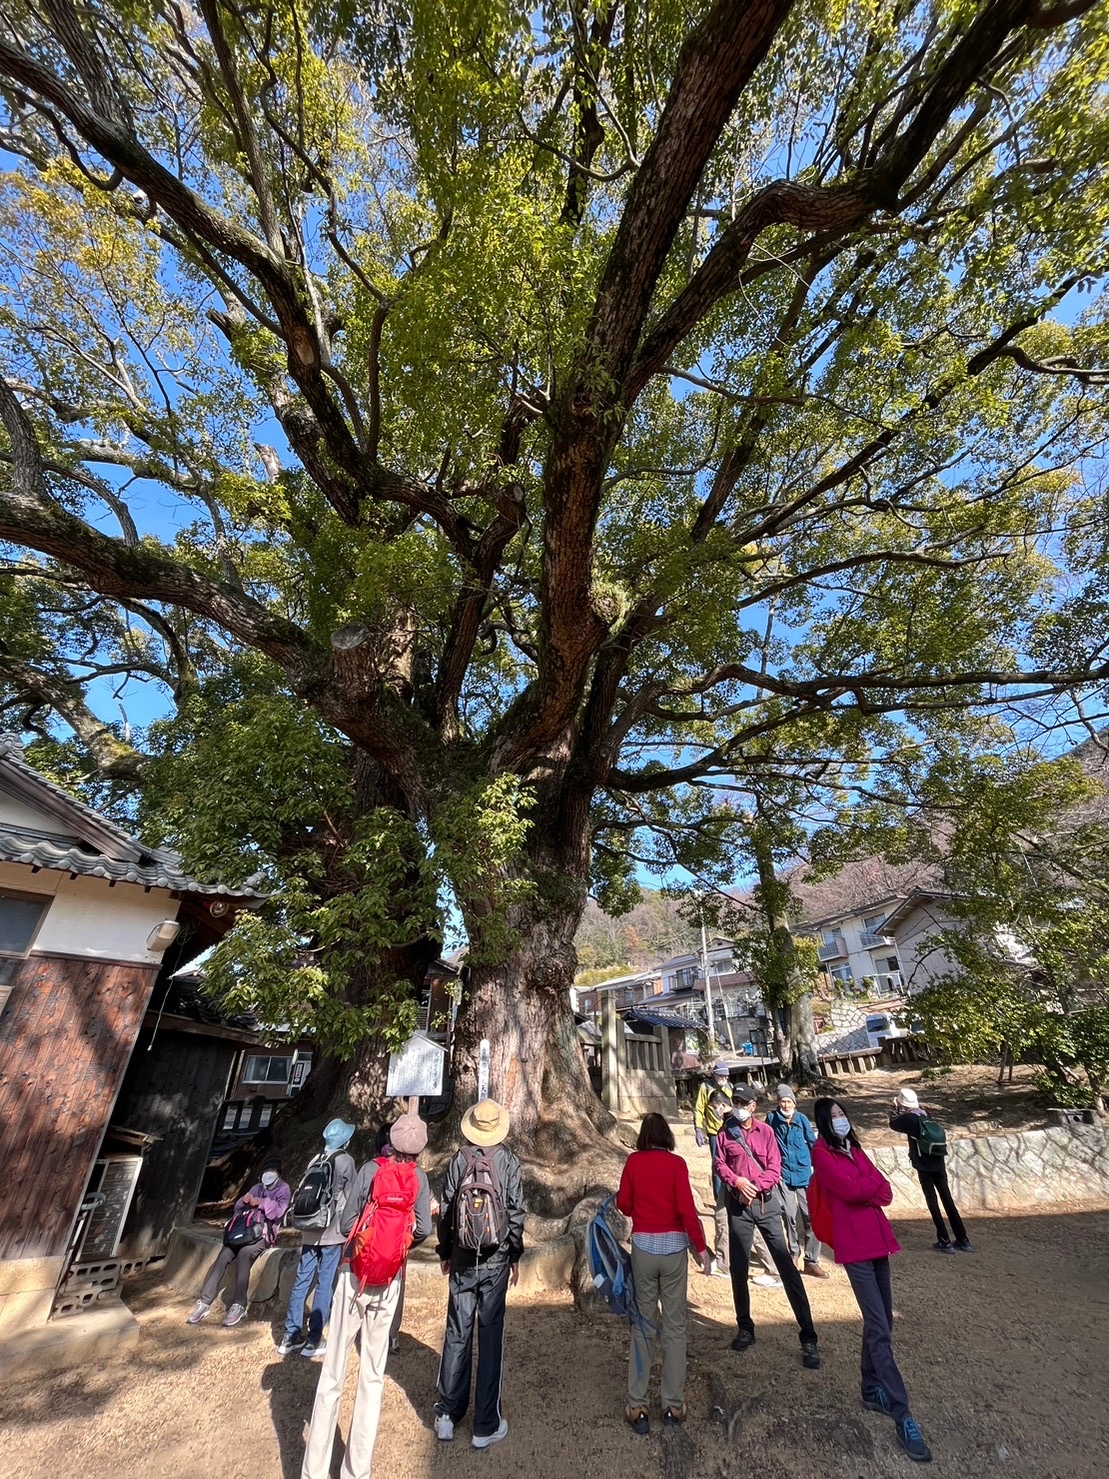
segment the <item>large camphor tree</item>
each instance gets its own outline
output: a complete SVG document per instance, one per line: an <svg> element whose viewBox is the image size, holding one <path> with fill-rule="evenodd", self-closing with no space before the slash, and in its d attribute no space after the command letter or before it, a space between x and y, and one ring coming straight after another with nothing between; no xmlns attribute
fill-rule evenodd
<svg viewBox="0 0 1109 1479"><path fill-rule="evenodd" d="M263 872L283 894L271 917L237 929L221 969L278 1021L310 1021L336 1051L316 1074L316 1105L380 1093L381 1035L401 1028L450 906L465 926L470 974L458 1021L457 1101L473 1097L478 1040L492 1041L492 1089L511 1109L520 1146L551 1159L606 1124L585 1076L569 1008L574 933L590 888L612 906L643 866L684 864L704 880L728 878L737 818L961 740L996 703L1098 681L1107 671L1098 581L1105 519L1090 473L1104 444L1105 6L1044 0L513 4L508 0L368 0L368 4L6 0L0 41L3 285L0 295L0 537L6 542L0 660L7 722L40 737L34 754L178 840L194 865ZM155 683L166 711L139 734L114 721L107 684Z"/></svg>

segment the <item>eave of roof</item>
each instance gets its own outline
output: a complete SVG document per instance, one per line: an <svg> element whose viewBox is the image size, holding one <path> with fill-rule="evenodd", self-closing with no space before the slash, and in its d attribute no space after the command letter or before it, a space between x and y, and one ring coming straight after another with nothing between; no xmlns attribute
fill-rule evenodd
<svg viewBox="0 0 1109 1479"><path fill-rule="evenodd" d="M146 865L127 859L117 859L22 829L0 826L0 860L28 865L34 869L64 872L72 875L103 878L112 883L125 883L205 896L222 896L256 904L264 897L251 888L235 889L223 884L204 884L190 877L179 868L165 861L159 861Z"/></svg>

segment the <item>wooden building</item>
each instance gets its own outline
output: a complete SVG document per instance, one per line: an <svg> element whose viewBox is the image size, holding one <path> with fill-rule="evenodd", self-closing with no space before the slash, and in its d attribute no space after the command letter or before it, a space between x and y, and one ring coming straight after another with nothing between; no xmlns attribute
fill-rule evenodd
<svg viewBox="0 0 1109 1479"><path fill-rule="evenodd" d="M158 981L219 939L240 909L258 904L256 891L201 884L185 875L171 850L148 848L28 766L16 736L0 736L0 1179L0 1328L9 1336L49 1320L66 1269L81 1246L94 1257L116 1256L142 1164L142 1153L158 1142L156 1132L138 1130L113 1113ZM209 1098L223 1100L235 1047L231 1045L206 1064ZM124 1113L156 1084L143 1085L142 1062L120 1107Z"/></svg>

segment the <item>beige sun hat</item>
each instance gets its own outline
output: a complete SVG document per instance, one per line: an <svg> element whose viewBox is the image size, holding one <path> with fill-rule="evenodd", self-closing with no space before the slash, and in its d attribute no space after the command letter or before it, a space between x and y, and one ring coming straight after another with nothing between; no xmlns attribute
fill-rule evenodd
<svg viewBox="0 0 1109 1479"><path fill-rule="evenodd" d="M508 1111L492 1099L485 1099L474 1105L462 1115L460 1128L463 1135L470 1143L481 1146L496 1146L506 1138L509 1131L510 1119Z"/></svg>

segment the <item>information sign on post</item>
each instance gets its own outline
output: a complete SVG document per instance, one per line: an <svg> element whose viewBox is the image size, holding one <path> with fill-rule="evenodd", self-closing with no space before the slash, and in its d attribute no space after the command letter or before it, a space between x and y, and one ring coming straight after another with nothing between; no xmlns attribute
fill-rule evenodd
<svg viewBox="0 0 1109 1479"><path fill-rule="evenodd" d="M481 1102L489 1097L490 1060L491 1050L489 1039L482 1039L479 1046L478 1081L477 1100Z"/></svg>
<svg viewBox="0 0 1109 1479"><path fill-rule="evenodd" d="M390 1097L439 1097L443 1090L445 1048L421 1034L416 1034L406 1042L399 1052L390 1054L386 1091Z"/></svg>

